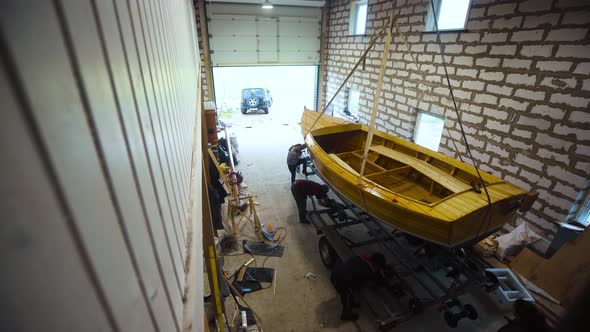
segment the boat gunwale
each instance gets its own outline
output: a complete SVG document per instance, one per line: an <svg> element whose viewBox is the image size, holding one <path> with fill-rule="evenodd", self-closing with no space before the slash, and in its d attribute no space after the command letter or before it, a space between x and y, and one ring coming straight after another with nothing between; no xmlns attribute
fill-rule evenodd
<svg viewBox="0 0 590 332"><path fill-rule="evenodd" d="M450 199L457 198L457 196L473 191L473 189L469 189L449 195L435 202L431 203L426 203L422 201L394 192L390 189L385 187L379 183L375 182L369 178L363 177L363 181L366 182L389 195L392 198L402 198L412 202L420 204L430 208L434 208L438 205ZM340 165L335 161L333 163L342 170L346 172L354 178L358 178L358 174L352 173L351 171ZM329 158L333 160L331 156L324 150L318 144L318 148ZM497 182L499 183L488 184L487 187L500 185L508 182ZM411 165L401 166L400 168L404 168L408 167L414 169ZM487 204L487 200L482 196L482 201L486 203L482 207ZM387 172L399 169L398 168L385 171ZM370 193L369 189L363 191ZM367 176L369 176L381 173L375 173L373 174ZM504 198L508 198L512 196L507 196ZM502 200L497 200L499 201L493 202L493 204L497 202ZM380 195L381 197L386 196L384 195ZM415 171L419 172L418 170Z"/></svg>
<svg viewBox="0 0 590 332"><path fill-rule="evenodd" d="M475 167L464 162L459 161L443 154L423 147L417 144L381 131L375 130L374 135L383 139L391 141L410 149L429 156L465 172L473 176L478 176ZM335 125L312 130L309 135L315 138L316 135L320 136L345 132L360 130L366 133L368 132L368 127L362 124L346 123L345 124ZM493 184L502 183L509 183L504 180L486 172L480 169L481 176L486 183L486 187ZM422 160L412 156L408 156L418 160ZM376 146L383 146L383 144L375 145ZM396 159L389 158L398 161Z"/></svg>
<svg viewBox="0 0 590 332"><path fill-rule="evenodd" d="M397 193L386 187L373 181L369 178L363 177L363 181L372 186L371 190L367 190L366 185L362 190L370 194L372 190L378 190L380 198L387 201L386 197L391 200L400 198L412 203L417 204L425 208L434 209L439 205L447 202L452 199L459 199L460 196L473 191L473 189L469 189L451 194L433 203L428 203ZM366 127L360 124L349 124L336 125L312 130L309 135L313 141L315 147L321 151L334 165L338 167L340 171L344 171L353 178L358 178L358 173L356 174L337 163L329 153L322 148L315 138L316 135L326 135L334 133L353 131L361 129L363 132ZM500 185L509 185L511 184L490 174L484 173L489 177L497 180L486 185L487 188L494 187ZM437 157L430 154L437 154L456 163L463 163L434 151L428 150L429 153L420 152L436 158ZM502 198L494 200L491 204L495 204L503 200L518 195L506 195L499 193ZM482 201L481 209L487 205L487 200L482 196L478 196ZM392 136L388 134L380 132L376 135L384 139L390 139L387 137L383 137L381 134ZM425 211L416 210L411 211L426 215ZM444 218L450 222L456 219ZM401 163L407 166L411 167L418 172L421 172L411 166ZM412 146L401 144L411 149ZM347 151L341 153L351 153L354 151ZM465 170L452 164L451 166ZM412 210L405 207L400 207L409 210ZM446 162L445 159L440 161ZM402 140L394 137L397 140ZM355 183L350 181L346 180L348 182Z"/></svg>

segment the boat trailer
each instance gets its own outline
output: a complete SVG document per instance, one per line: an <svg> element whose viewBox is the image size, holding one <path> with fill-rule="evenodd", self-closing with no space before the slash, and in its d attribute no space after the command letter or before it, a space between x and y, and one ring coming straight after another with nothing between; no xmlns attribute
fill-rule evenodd
<svg viewBox="0 0 590 332"><path fill-rule="evenodd" d="M498 288L498 281L494 275L485 271L489 266L480 258L467 249L457 248L451 249L423 241L380 222L349 202L332 190L335 197L329 199L330 207L322 209L312 197L313 210L308 214L319 236L319 251L322 261L327 268L356 255L380 250L388 259L388 267L382 271L383 283L363 288L361 295L376 318L378 326L381 331L389 330L419 313L427 306L436 305L448 326L456 327L461 319L466 318L476 320L479 314L473 305L464 303L458 298L473 288L481 288L488 293Z"/></svg>

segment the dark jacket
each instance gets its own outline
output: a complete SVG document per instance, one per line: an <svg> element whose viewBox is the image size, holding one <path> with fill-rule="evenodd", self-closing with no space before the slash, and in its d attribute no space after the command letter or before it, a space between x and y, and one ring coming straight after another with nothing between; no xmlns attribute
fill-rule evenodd
<svg viewBox="0 0 590 332"><path fill-rule="evenodd" d="M364 257L356 256L334 267L331 274L331 281L336 289L351 288L356 288L361 286L361 284L367 281L380 279L379 269L372 263L368 257Z"/></svg>
<svg viewBox="0 0 590 332"><path fill-rule="evenodd" d="M293 193L296 199L300 198L301 199L305 198L309 196L315 196L319 199L323 198L327 195L322 191L322 185L313 181L305 180L297 180L293 182L292 187Z"/></svg>

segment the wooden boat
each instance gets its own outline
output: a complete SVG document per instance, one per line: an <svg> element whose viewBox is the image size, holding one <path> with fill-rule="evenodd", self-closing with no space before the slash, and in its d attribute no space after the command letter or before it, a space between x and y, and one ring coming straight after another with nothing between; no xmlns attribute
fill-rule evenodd
<svg viewBox="0 0 590 332"><path fill-rule="evenodd" d="M481 170L479 170L490 197L491 205L474 167L465 163L391 135L375 130L365 165L362 181L358 182L363 152L368 134L367 126L350 123L334 117L322 115L305 139L312 159L320 175L331 188L374 217L404 232L447 247L454 247L471 243L488 235L516 217L517 210L525 211L530 208L538 194L529 192ZM303 114L301 124L303 135L307 133L320 114L306 109Z"/></svg>

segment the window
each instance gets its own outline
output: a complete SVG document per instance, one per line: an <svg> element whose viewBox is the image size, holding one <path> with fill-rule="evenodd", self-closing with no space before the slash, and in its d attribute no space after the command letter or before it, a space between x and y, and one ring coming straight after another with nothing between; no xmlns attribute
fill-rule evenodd
<svg viewBox="0 0 590 332"><path fill-rule="evenodd" d="M367 14L368 5L366 0L364 1L358 1L351 4L350 20L349 33L351 35L365 35Z"/></svg>
<svg viewBox="0 0 590 332"><path fill-rule="evenodd" d="M574 205L571 212L575 213L574 221L586 227L590 225L590 179L585 182L582 192L581 191L579 195L577 200L575 200L580 202Z"/></svg>
<svg viewBox="0 0 590 332"><path fill-rule="evenodd" d="M464 30L466 23L471 0L432 0L434 3L434 14L432 9L432 5L429 0L429 13L425 31L436 31L436 27L434 18L436 12L436 23L438 23L438 30L442 31L449 30Z"/></svg>
<svg viewBox="0 0 590 332"><path fill-rule="evenodd" d="M414 142L417 144L435 151L438 151L444 125L444 118L435 114L423 111L419 111L417 120L416 129L414 135Z"/></svg>
<svg viewBox="0 0 590 332"><path fill-rule="evenodd" d="M577 215L576 220L579 223L585 226L586 226L590 225L590 198L587 198L586 200L581 207L580 210Z"/></svg>
<svg viewBox="0 0 590 332"><path fill-rule="evenodd" d="M349 91L348 104L347 106L349 111L351 115L358 116L359 105L360 97L360 91L356 89L350 89Z"/></svg>

